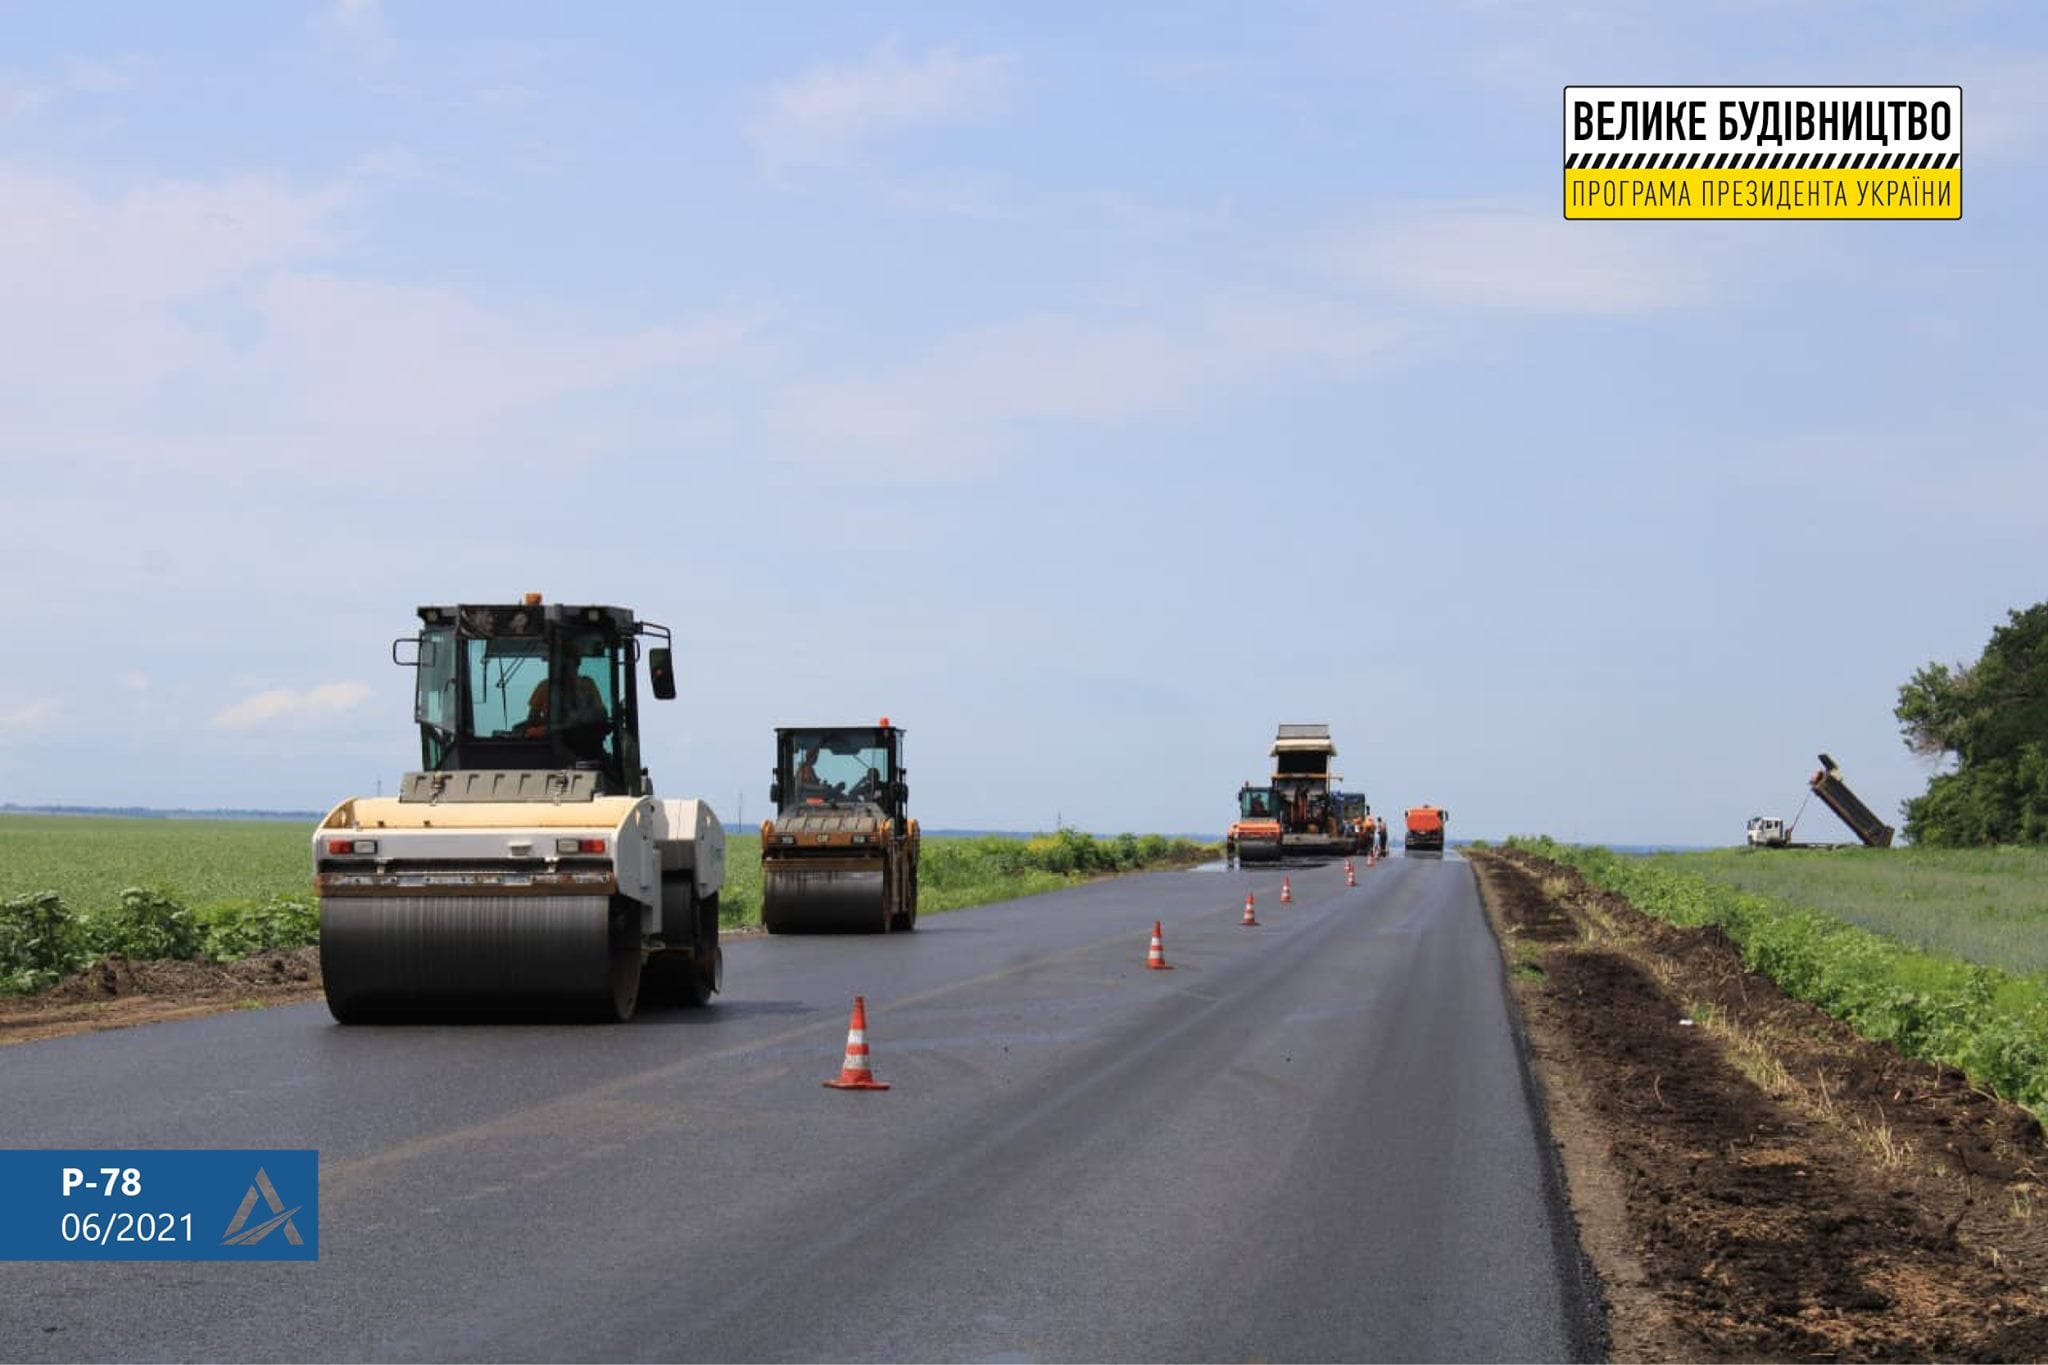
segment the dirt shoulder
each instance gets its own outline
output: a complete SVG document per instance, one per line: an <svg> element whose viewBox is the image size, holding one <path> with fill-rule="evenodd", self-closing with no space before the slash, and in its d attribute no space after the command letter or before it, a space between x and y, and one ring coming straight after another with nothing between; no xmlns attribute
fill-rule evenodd
<svg viewBox="0 0 2048 1365"><path fill-rule="evenodd" d="M1651 919L1562 866L1515 851L1468 851L1501 941L1588 1255L1603 1281L1616 1360L2048 1360L2048 1146L2031 1114L1972 1089L1958 1072L1905 1059L1889 1046L1872 1043L1742 967L1736 947L1718 929L1681 929Z"/></svg>
<svg viewBox="0 0 2048 1365"><path fill-rule="evenodd" d="M106 957L44 991L28 996L0 996L0 1045L10 1044L216 1013L235 1009L299 1003L322 998L317 948L308 947L295 950L266 952L231 964L167 961L133 961L118 955Z"/></svg>

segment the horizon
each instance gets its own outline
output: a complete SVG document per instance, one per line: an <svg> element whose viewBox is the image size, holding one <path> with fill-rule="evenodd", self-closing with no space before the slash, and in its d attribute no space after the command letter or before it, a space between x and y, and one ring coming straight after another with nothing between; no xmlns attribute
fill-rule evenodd
<svg viewBox="0 0 2048 1365"><path fill-rule="evenodd" d="M172 820L187 819L197 822L228 822L241 819L253 823L285 823L302 820L316 822L325 816L325 811L262 810L243 808L194 809L96 805L41 806L0 801L0 815L21 815L88 818ZM1030 829L935 826L922 829L925 837L944 838L990 836L1023 839L1042 837L1057 833L1059 828ZM1113 839L1127 833L1143 837L1150 835L1201 842L1221 842L1223 833L1210 835L1189 831L1122 829L1112 831L1076 830L1098 840ZM1593 840L1584 842L1618 852L1673 851L1699 851L1740 845L1684 844L1666 842L1618 843ZM1500 845L1511 838L1540 836L1544 831L1530 830L1495 836L1448 836L1450 847L1478 844ZM750 834L758 831L758 823L719 822L726 834Z"/></svg>

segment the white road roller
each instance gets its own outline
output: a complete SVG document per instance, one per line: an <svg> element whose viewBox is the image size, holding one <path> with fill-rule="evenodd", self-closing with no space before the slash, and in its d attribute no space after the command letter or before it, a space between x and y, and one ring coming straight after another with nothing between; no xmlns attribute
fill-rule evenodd
<svg viewBox="0 0 2048 1365"><path fill-rule="evenodd" d="M392 643L393 661L414 668L423 770L405 774L397 796L343 800L323 819L312 837L323 979L329 1010L342 1023L431 1018L575 1017L626 1020L644 996L701 1006L722 984L718 921L724 870L724 829L703 801L657 799L640 757L637 677L643 636L662 641L646 653L652 693L662 700L675 696L669 631L618 607L547 604L531 593L514 605L421 606L417 636Z"/></svg>

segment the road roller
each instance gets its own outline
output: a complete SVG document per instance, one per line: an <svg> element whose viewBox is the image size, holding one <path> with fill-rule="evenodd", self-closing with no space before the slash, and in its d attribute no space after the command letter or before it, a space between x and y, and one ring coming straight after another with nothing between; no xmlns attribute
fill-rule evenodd
<svg viewBox="0 0 2048 1365"><path fill-rule="evenodd" d="M707 802L656 798L640 752L638 677L643 639L652 694L663 701L675 697L670 631L620 607L553 604L529 593L513 604L420 606L417 634L392 642L392 660L415 670L415 715L422 747L421 770L404 774L396 795L345 799L320 821L312 840L323 984L330 1012L342 1023L430 1019L570 1017L626 1021L643 1000L701 1007L723 983L718 911L724 873L724 832Z"/></svg>
<svg viewBox="0 0 2048 1365"><path fill-rule="evenodd" d="M1281 806L1279 794L1271 787L1246 784L1241 787L1238 798L1239 816L1227 833L1225 841L1226 867L1234 867L1242 863L1278 861L1281 856L1283 832L1279 817Z"/></svg>
<svg viewBox="0 0 2048 1365"><path fill-rule="evenodd" d="M908 796L902 759L903 731L884 718L875 726L778 728L770 798L778 813L761 825L764 927L771 933L881 933L913 930L916 924L920 836L918 822L907 815Z"/></svg>

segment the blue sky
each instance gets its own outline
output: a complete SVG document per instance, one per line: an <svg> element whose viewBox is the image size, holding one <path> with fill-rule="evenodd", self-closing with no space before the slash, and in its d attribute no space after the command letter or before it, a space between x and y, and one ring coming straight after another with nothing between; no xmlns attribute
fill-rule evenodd
<svg viewBox="0 0 2048 1365"><path fill-rule="evenodd" d="M774 725L889 715L910 729L913 804L929 826L1220 831L1280 721L1329 720L1347 779L1385 811L1434 800L1464 837L1527 831L1627 843L1732 841L1751 813L1791 813L1821 748L1881 814L1925 784L1889 713L1919 663L1973 657L2008 610L2042 598L2048 467L2041 454L2048 15L2031 5L802 6L348 4L0 6L0 802L321 808L417 764L406 673L385 652L420 602L548 597L625 604L677 631L682 699L649 712L646 752L660 790L762 815ZM1947 223L1565 223L1559 214L1560 87L1688 82L1962 84L1966 217Z"/></svg>

